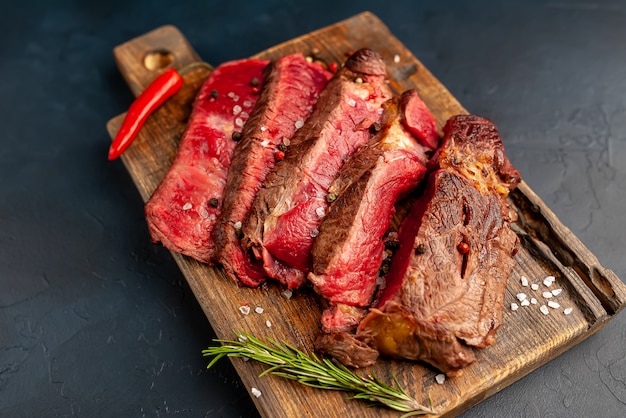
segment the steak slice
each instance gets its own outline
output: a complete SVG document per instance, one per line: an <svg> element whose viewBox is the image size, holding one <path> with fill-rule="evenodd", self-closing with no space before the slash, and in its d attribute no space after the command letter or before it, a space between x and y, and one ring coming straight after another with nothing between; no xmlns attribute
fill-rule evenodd
<svg viewBox="0 0 626 418"><path fill-rule="evenodd" d="M510 228L510 223L516 219L504 199L520 180L519 174L511 165L505 155L503 145L495 126L487 120L473 115L451 117L444 128L444 140L439 152L438 169L429 176L425 193L416 202L400 227L399 236L400 246L393 258L386 285L377 304L359 325L356 338L386 356L424 361L448 374L454 374L475 360L475 355L471 347L483 348L495 342L495 332L500 325L507 279L515 263L513 256L517 250L518 238Z"/></svg>
<svg viewBox="0 0 626 418"><path fill-rule="evenodd" d="M421 182L426 172L425 165L438 142L435 120L414 90L409 90L402 95L386 102L379 132L346 163L329 189L329 196L338 196L330 207L320 226L320 232L314 243L312 251L313 270L308 276L316 291L334 304L342 304L359 307L366 307L371 303L377 284L377 279L385 251L383 239L395 212L394 205ZM331 307L322 317L322 328L324 332L354 330L358 322L345 315L338 317L336 312L346 312L345 308L335 309ZM419 133L421 138L414 137L415 130L408 127L421 125L429 128ZM421 145L418 141L426 142L428 146Z"/></svg>
<svg viewBox="0 0 626 418"><path fill-rule="evenodd" d="M194 258L205 263L211 263L215 252L215 246L211 234L221 207L227 173L231 163L231 157L235 142L232 138L234 133L240 133L258 97L258 90L263 79L263 71L269 61L247 59L225 63L215 68L196 96L186 130L182 135L175 160L158 187L144 207L152 242L160 242L168 249Z"/></svg>
<svg viewBox="0 0 626 418"><path fill-rule="evenodd" d="M248 217L243 226L243 247L252 249L256 257L263 260L264 267L269 276L277 279L290 288L296 288L305 283L305 275L311 268L311 250L314 238L319 232L319 225L328 205L326 199L328 188L344 163L359 147L367 142L371 135L369 129L372 124L379 121L383 103L392 96L386 81L387 76L385 63L378 53L368 49L361 49L352 55L330 81L322 93L311 115L293 137L285 158L268 173L256 197Z"/></svg>
<svg viewBox="0 0 626 418"><path fill-rule="evenodd" d="M221 213L214 231L214 237L218 252L218 258L230 278L234 281L254 288L264 282L267 276L261 262L252 258L240 245L241 226L245 219L263 180L275 163L277 150L286 146L300 124L308 117L322 90L332 75L318 64L307 62L303 55L299 53L286 56L272 63L267 74L264 87L249 120L244 127L241 140L233 152L231 168L228 174Z"/></svg>

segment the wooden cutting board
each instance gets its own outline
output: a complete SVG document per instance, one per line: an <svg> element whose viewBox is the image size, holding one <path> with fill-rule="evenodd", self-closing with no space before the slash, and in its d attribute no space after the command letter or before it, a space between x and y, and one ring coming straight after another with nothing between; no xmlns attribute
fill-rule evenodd
<svg viewBox="0 0 626 418"><path fill-rule="evenodd" d="M596 258L523 181L518 190L510 196L511 205L519 213L519 221L513 226L521 239L521 248L515 258L517 263L508 281L503 325L497 332L497 344L477 353L478 361L466 369L461 377L447 379L442 385L435 382L436 371L417 363L383 360L366 371L388 382L395 376L411 395L426 404L429 398L436 412L444 417L456 415L519 379L599 330L626 305L626 287L612 271L601 266ZM272 283L259 289L241 288L232 283L219 268L213 268L178 254L172 253L218 337L231 339L234 331L248 331L254 335L288 342L305 351L312 351L322 307L316 295L306 290L296 291L290 300L282 296L280 287ZM433 113L440 129L451 115L467 112L449 92L373 14L366 12L349 19L289 41L259 53L256 57L272 59L297 51L317 57L327 62L343 62L350 51L368 47L380 52L387 62L393 90L397 93L415 87ZM184 89L151 117L135 142L122 157L144 201L148 199L165 174L173 159L195 93L210 71L206 67L196 66L186 71ZM348 394L313 389L273 376L257 377L265 369L259 364L234 359L233 364L247 388L256 387L262 391L261 397L251 397L264 417L386 417L398 416L396 412L380 408L369 408L363 402L347 400ZM201 60L181 33L173 26L165 26L116 47L114 53L116 61L132 92L137 95L165 68L172 66L179 69ZM547 302L541 292L561 288L563 293L550 299L561 304L559 309L550 309L548 315L541 314L539 307ZM509 308L521 291L539 302L514 311ZM243 304L264 308L263 314L242 315L238 309ZM110 120L107 127L112 138L119 128L123 114ZM540 286L536 291L521 285L521 276ZM556 282L548 290L541 281L547 276L556 276ZM564 308L573 308L569 315L564 314Z"/></svg>

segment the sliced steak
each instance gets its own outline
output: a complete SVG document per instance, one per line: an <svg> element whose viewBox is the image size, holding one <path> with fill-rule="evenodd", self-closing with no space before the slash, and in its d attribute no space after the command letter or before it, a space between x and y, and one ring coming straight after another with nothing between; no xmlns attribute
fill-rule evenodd
<svg viewBox="0 0 626 418"><path fill-rule="evenodd" d="M308 276L316 291L334 304L365 307L370 304L376 288L378 275L385 251L384 238L395 212L394 205L421 182L426 172L426 163L438 142L435 120L423 103L414 89L386 102L379 132L367 145L358 150L344 166L328 190L332 203L320 226L320 232L314 243L312 251L313 270ZM322 316L322 328L324 332L354 330L358 323L345 316L345 322L338 319L334 309ZM416 131L408 126L427 126L426 141L413 135ZM426 142L430 147L422 145L417 141ZM339 311L346 311L340 307Z"/></svg>
<svg viewBox="0 0 626 418"><path fill-rule="evenodd" d="M235 142L232 137L241 131L258 97L258 91L262 86L263 72L269 61L263 60L240 60L222 64L215 68L196 96L187 127L181 138L176 158L166 175L145 206L145 214L153 243L160 242L168 249L194 258L201 262L210 263L214 257L215 247L211 234L221 207L226 179Z"/></svg>
<svg viewBox="0 0 626 418"><path fill-rule="evenodd" d="M304 285L306 272L311 269L311 258L310 253L314 238L319 232L319 225L328 205L326 199L328 188L345 161L370 138L369 126L379 121L383 103L391 97L391 92L386 83L387 74L384 62L379 54L368 49L362 49L353 54L330 81L322 93L311 115L293 137L285 158L270 171L256 197L248 218L243 226L243 244L246 249L251 248L256 257L263 260L264 267L269 276L279 280L291 289Z"/></svg>
<svg viewBox="0 0 626 418"><path fill-rule="evenodd" d="M318 64L307 62L303 55L299 53L286 56L272 63L267 74L264 87L256 106L244 128L241 140L233 152L232 162L226 183L226 189L220 216L214 231L214 236L218 251L218 258L228 275L236 282L255 287L264 282L267 276L261 262L253 258L240 246L241 228L261 184L276 161L276 152L283 152L296 130L308 117L322 90L332 75Z"/></svg>
<svg viewBox="0 0 626 418"><path fill-rule="evenodd" d="M357 338L386 356L425 361L448 374L454 374L476 359L472 347L483 348L495 342L494 334L500 325L507 279L515 263L513 256L517 249L518 237L509 227L514 218L504 199L520 180L519 174L511 165L505 155L503 145L495 126L487 120L476 116L465 115L451 118L444 128L444 140L439 152L438 169L429 176L426 191L416 202L399 229L400 247L394 256L384 289L378 303L358 326Z"/></svg>

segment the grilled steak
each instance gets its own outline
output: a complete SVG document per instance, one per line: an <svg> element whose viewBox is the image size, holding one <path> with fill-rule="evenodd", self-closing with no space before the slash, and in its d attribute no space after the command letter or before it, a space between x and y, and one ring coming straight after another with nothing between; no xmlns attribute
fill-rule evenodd
<svg viewBox="0 0 626 418"><path fill-rule="evenodd" d="M373 51L364 48L353 54L330 81L322 93L311 115L293 137L285 158L268 173L256 197L248 218L243 226L243 246L252 249L256 257L263 260L264 267L269 276L277 279L290 288L300 287L305 281L305 273L311 269L311 250L314 238L319 232L319 225L328 205L326 199L328 188L347 158L370 139L370 126L380 120L381 106L392 94L386 83L386 68L381 56Z"/></svg>
<svg viewBox="0 0 626 418"><path fill-rule="evenodd" d="M383 355L426 361L446 373L452 374L476 359L470 346L483 348L495 342L495 332L500 325L507 279L513 267L518 238L508 225L514 219L504 199L520 180L519 174L508 162L499 134L492 123L476 115L451 117L444 129L444 141L439 153L439 169L430 175L426 192L416 203L399 231L400 248L394 259L378 306L359 324L358 335L372 344Z"/></svg>
<svg viewBox="0 0 626 418"><path fill-rule="evenodd" d="M262 182L276 161L276 152L282 152L297 128L309 115L322 90L332 75L316 63L308 63L302 54L292 54L279 59L270 66L263 90L255 108L244 128L241 140L233 152L231 168L227 177L225 194L220 216L214 231L215 242L219 253L218 258L229 276L236 282L254 287L264 282L267 276L261 262L250 257L240 244L241 227Z"/></svg>
<svg viewBox="0 0 626 418"><path fill-rule="evenodd" d="M235 142L232 137L241 131L258 97L258 89L262 87L263 71L269 62L264 60L240 60L222 64L215 68L196 96L188 125L181 139L176 158L162 181L145 206L146 218L153 243L160 242L169 250L187 255L205 263L210 263L214 257L215 247L211 234L221 207L227 172L231 164L231 157Z"/></svg>
<svg viewBox="0 0 626 418"><path fill-rule="evenodd" d="M515 219L504 199L520 180L519 174L508 161L498 132L492 122L476 116L465 115L451 118L444 128L444 141L438 152L437 170L429 175L425 193L416 202L400 227L399 236L400 246L394 257L379 302L360 323L355 336L340 335L341 339L328 351L337 356L351 352L343 361L371 364L372 350L386 356L424 361L448 374L454 374L476 359L472 347L483 348L495 342L494 334L500 325L507 279L514 265L513 256L517 248L518 238L508 225Z"/></svg>
<svg viewBox="0 0 626 418"><path fill-rule="evenodd" d="M313 270L308 276L317 292L334 304L364 307L370 304L376 288L376 283L384 252L384 238L395 212L394 205L421 182L426 172L425 164L439 141L434 119L415 91L411 90L386 102L379 132L367 145L358 150L344 166L329 189L329 196L337 196L323 220L312 250ZM358 311L333 306L322 316L322 328L325 332L353 330L358 322L345 313ZM412 134L418 131L408 127L421 126L426 128L419 131L419 141L431 146L422 146Z"/></svg>

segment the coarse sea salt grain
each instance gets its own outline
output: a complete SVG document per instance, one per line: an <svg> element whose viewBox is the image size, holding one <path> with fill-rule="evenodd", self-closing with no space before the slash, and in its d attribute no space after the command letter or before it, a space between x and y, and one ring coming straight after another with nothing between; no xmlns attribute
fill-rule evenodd
<svg viewBox="0 0 626 418"><path fill-rule="evenodd" d="M270 321L270 320L266 320L266 325L269 329L272 325Z"/></svg>
<svg viewBox="0 0 626 418"><path fill-rule="evenodd" d="M518 293L516 296L519 301L523 301L523 300L527 299L527 295L524 293Z"/></svg>
<svg viewBox="0 0 626 418"><path fill-rule="evenodd" d="M537 304L537 299L533 297L534 298L531 298L530 302L533 304Z"/></svg>
<svg viewBox="0 0 626 418"><path fill-rule="evenodd" d="M239 311L244 315L248 315L250 312L251 308L248 306L244 305L239 307Z"/></svg>
<svg viewBox="0 0 626 418"><path fill-rule="evenodd" d="M265 311L264 310L262 307L258 306L255 308L255 312L259 314L261 314Z"/></svg>
<svg viewBox="0 0 626 418"><path fill-rule="evenodd" d="M544 278L543 283L546 287L550 287L554 282L556 280L554 276L548 276Z"/></svg>
<svg viewBox="0 0 626 418"><path fill-rule="evenodd" d="M347 104L351 107L355 107L356 105L356 101L354 99L350 98L347 100Z"/></svg>
<svg viewBox="0 0 626 418"><path fill-rule="evenodd" d="M563 312L566 315L568 315L572 313L573 309L574 308L569 307L567 308L565 308Z"/></svg>
<svg viewBox="0 0 626 418"><path fill-rule="evenodd" d="M543 292L542 295L544 298L548 299L553 297L553 294L551 292L547 291L545 292Z"/></svg>
<svg viewBox="0 0 626 418"><path fill-rule="evenodd" d="M521 301L521 306L528 306L530 305L530 301L528 299L524 299L526 300Z"/></svg>
<svg viewBox="0 0 626 418"><path fill-rule="evenodd" d="M251 390L252 395L253 395L257 398L259 398L262 394L262 392L258 389L254 387L252 387Z"/></svg>
<svg viewBox="0 0 626 418"><path fill-rule="evenodd" d="M323 207L319 207L315 209L316 214L320 217L323 217L325 213L325 209Z"/></svg>
<svg viewBox="0 0 626 418"><path fill-rule="evenodd" d="M240 221L238 221L234 223L233 227L236 229L241 229L242 227L242 222Z"/></svg>
<svg viewBox="0 0 626 418"><path fill-rule="evenodd" d="M555 309L556 309L560 308L560 304L554 301L549 301L548 304L549 307Z"/></svg>
<svg viewBox="0 0 626 418"><path fill-rule="evenodd" d="M233 92L229 92L228 94L227 92L227 97L231 98L233 101L237 102L239 100L239 96L237 95Z"/></svg>
<svg viewBox="0 0 626 418"><path fill-rule="evenodd" d="M298 129L302 128L304 124L304 121L302 120L297 120L294 125L295 125L295 128Z"/></svg>
<svg viewBox="0 0 626 418"><path fill-rule="evenodd" d="M435 377L436 382L441 385L442 384L445 382L446 378L445 374L437 374Z"/></svg>
<svg viewBox="0 0 626 418"><path fill-rule="evenodd" d="M400 55L396 54L395 56L394 54L394 63L399 63L400 61Z"/></svg>
<svg viewBox="0 0 626 418"><path fill-rule="evenodd" d="M182 209L186 211L191 209L192 208L192 204L190 202L186 202L183 206Z"/></svg>
<svg viewBox="0 0 626 418"><path fill-rule="evenodd" d="M511 309L512 311L516 311L519 307L518 304L513 302L512 304L511 302Z"/></svg>
<svg viewBox="0 0 626 418"><path fill-rule="evenodd" d="M521 285L525 287L527 287L529 284L528 280L526 276L521 276L520 279Z"/></svg>
<svg viewBox="0 0 626 418"><path fill-rule="evenodd" d="M548 315L549 314L549 310L547 306L545 305L541 305L540 310L544 315Z"/></svg>
<svg viewBox="0 0 626 418"><path fill-rule="evenodd" d="M553 296L557 296L561 293L563 289L559 288L552 290L551 292Z"/></svg>
<svg viewBox="0 0 626 418"><path fill-rule="evenodd" d="M533 290L537 290L539 289L539 285L534 283L532 284L531 285L531 289Z"/></svg>
<svg viewBox="0 0 626 418"><path fill-rule="evenodd" d="M293 291L291 289L287 289L283 291L282 290L281 294L284 298L289 299L293 296Z"/></svg>

